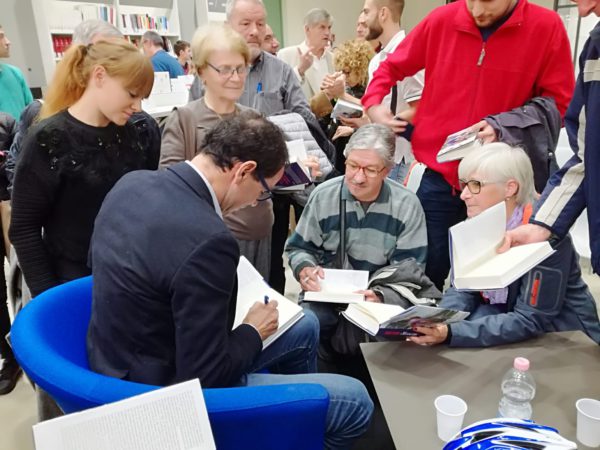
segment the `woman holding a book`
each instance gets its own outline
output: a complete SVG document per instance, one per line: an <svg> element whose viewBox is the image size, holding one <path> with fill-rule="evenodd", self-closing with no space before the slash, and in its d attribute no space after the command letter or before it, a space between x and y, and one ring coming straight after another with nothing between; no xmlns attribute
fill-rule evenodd
<svg viewBox="0 0 600 450"><path fill-rule="evenodd" d="M459 291L454 288L447 289L439 306L445 308L470 312L468 319L457 323L429 327L414 327L422 336L408 338L413 342L423 345L433 345L443 343L457 347L484 347L521 341L538 336L546 332L580 330L600 344L600 326L595 302L582 277L577 255L569 236L551 244L556 252L504 289L477 291ZM469 219L500 202L505 202L507 215L507 231L528 221L536 195L531 162L523 150L500 143L485 144L479 151L473 152L462 160L459 167L459 177L463 187L461 198L466 204Z"/></svg>

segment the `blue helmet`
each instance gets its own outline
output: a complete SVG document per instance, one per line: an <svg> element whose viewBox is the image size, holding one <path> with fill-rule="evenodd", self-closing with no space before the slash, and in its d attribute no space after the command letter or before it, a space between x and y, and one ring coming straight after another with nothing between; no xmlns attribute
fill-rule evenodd
<svg viewBox="0 0 600 450"><path fill-rule="evenodd" d="M574 450L578 448L576 444L561 437L556 429L538 424L528 420L505 418L496 418L478 422L466 427L453 439L445 445L443 450L516 450L520 449L527 450Z"/></svg>

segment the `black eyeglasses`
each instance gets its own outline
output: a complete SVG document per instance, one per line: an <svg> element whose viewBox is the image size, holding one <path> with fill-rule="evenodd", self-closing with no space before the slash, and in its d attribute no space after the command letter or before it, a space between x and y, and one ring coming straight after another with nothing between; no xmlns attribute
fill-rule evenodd
<svg viewBox="0 0 600 450"><path fill-rule="evenodd" d="M257 172L258 178L264 189L259 195L257 198L257 201L260 202L268 200L272 198L273 194L271 190L267 184L264 178L260 172Z"/></svg>
<svg viewBox="0 0 600 450"><path fill-rule="evenodd" d="M226 78L231 78L236 73L240 78L246 75L249 69L248 66L228 67L229 66L219 68L215 66L208 62L206 64L218 73L221 77Z"/></svg>
<svg viewBox="0 0 600 450"><path fill-rule="evenodd" d="M486 185L490 184L494 184L495 182L475 180L474 179L470 180L465 180L459 179L459 183L462 191L466 185L471 194L478 194L481 192L481 188Z"/></svg>

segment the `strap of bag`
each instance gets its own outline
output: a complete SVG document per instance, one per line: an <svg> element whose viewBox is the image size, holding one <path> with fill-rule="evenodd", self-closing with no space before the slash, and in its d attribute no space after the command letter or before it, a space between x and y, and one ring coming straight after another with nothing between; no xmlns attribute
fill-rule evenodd
<svg viewBox="0 0 600 450"><path fill-rule="evenodd" d="M397 83L395 83L391 89L391 100L390 107L392 115L394 116L396 115L396 111L398 95L398 90Z"/></svg>
<svg viewBox="0 0 600 450"><path fill-rule="evenodd" d="M340 184L339 203L340 237L339 244L337 252L336 259L337 264L339 269L344 269L346 265L346 261L347 257L346 252L346 209L344 199L343 201L342 195L344 184L344 179L343 176Z"/></svg>

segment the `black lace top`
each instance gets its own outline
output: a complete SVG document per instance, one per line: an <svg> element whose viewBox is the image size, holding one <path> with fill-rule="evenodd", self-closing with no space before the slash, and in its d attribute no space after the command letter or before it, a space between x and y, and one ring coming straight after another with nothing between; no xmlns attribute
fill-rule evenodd
<svg viewBox="0 0 600 450"><path fill-rule="evenodd" d="M10 235L27 283L34 296L62 282L90 274L90 270L87 266L87 255L95 218L106 195L121 176L130 171L141 169L157 169L160 150L160 136L157 125L151 117L144 113L134 115L125 126L118 126L112 123L105 127L94 127L81 122L72 116L66 110L41 122L31 130L25 140L15 176L12 200L12 220Z"/></svg>

